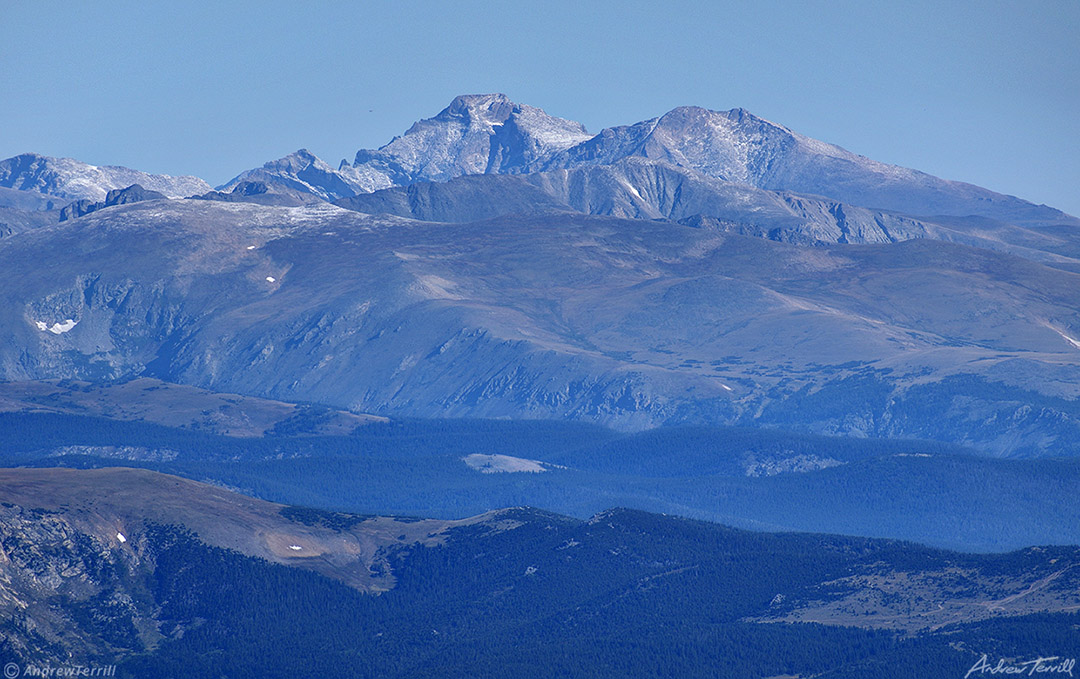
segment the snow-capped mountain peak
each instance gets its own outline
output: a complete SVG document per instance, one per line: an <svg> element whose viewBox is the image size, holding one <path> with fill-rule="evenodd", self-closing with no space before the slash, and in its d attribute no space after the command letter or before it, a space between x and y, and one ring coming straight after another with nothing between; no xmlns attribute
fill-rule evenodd
<svg viewBox="0 0 1080 679"><path fill-rule="evenodd" d="M299 172L311 168L321 170L333 170L333 168L307 149L302 148L278 160L265 163L263 167L267 169L274 169L286 171Z"/></svg>
<svg viewBox="0 0 1080 679"><path fill-rule="evenodd" d="M1062 213L964 183L943 180L919 171L875 161L832 144L813 139L740 108L718 111L695 106L679 106L660 116L633 124L608 128L591 136L580 123L552 116L538 108L514 102L503 93L459 95L435 116L415 122L403 134L376 150L359 150L352 163L343 161L336 170L304 149L242 174L222 187L227 190L244 181L259 182L304 202L307 196L331 201L394 187L402 187L424 182L444 182L465 175L546 173L595 166L616 167L626 161L660 164L661 168L641 176L667 176L671 167L707 183L718 181L741 186L730 191L753 189L815 195L851 205L918 216L979 216L1028 223L1045 223L1065 218ZM648 186L632 186L633 191L648 191Z"/></svg>
<svg viewBox="0 0 1080 679"><path fill-rule="evenodd" d="M226 192L245 182L259 182L291 192L314 195L321 199L330 201L340 198L352 196L367 190L353 181L348 175L334 168L306 149L300 149L279 159L267 162L261 168L245 171L217 189Z"/></svg>
<svg viewBox="0 0 1080 679"><path fill-rule="evenodd" d="M447 121L459 119L468 121L475 124L500 125L512 114L515 104L506 95L499 93L487 94L461 95L454 98L450 104L431 120Z"/></svg>
<svg viewBox="0 0 1080 679"><path fill-rule="evenodd" d="M356 181L367 182L371 190L421 181L442 181L465 174L518 173L552 155L587 140L590 136L580 123L551 116L538 108L515 103L503 94L460 95L436 116L417 122L402 135L379 149L359 151L349 172Z"/></svg>
<svg viewBox="0 0 1080 679"><path fill-rule="evenodd" d="M171 198L184 197L209 191L210 187L204 180L191 176L176 176L153 174L118 166L96 166L73 159L48 157L33 153L26 153L0 161L0 187L4 187L36 192L76 200L103 201L110 190L120 189L137 184L148 190L159 192Z"/></svg>
<svg viewBox="0 0 1080 679"><path fill-rule="evenodd" d="M721 111L683 105L657 118L630 125L605 129L592 138L552 156L539 169L568 169L590 165L611 165L636 156L692 170L713 179L744 184L761 189L819 195L860 206L908 213L914 215L979 215L998 219L1055 220L1064 217L1062 213L968 184L941 179L919 171L876 161L831 144L803 135L739 108Z"/></svg>

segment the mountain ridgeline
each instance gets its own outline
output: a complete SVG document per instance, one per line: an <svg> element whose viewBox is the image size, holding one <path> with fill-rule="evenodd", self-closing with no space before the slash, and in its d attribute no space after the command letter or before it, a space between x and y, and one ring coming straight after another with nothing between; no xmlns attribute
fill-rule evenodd
<svg viewBox="0 0 1080 679"><path fill-rule="evenodd" d="M0 378L8 380L152 378L214 390L389 416L567 419L635 431L663 425L767 426L827 435L938 440L1006 458L1080 454L1080 220L1043 205L871 160L736 109L722 112L684 106L654 119L589 134L583 126L498 95L468 95L376 150L362 150L335 168L304 149L240 175L214 191L199 181L24 155L0 163Z"/></svg>
<svg viewBox="0 0 1080 679"><path fill-rule="evenodd" d="M958 676L979 662L980 654L1025 659L1076 648L1080 552L1076 547L1034 548L998 555L963 555L892 541L823 535L758 533L630 510L608 510L583 521L528 508L505 509L454 522L351 515L261 502L213 487L143 470L17 470L0 471L0 540L8 557L0 563L6 594L0 601L0 654L22 666L68 663L117 665L122 677L174 677L179 666L200 676L288 677L309 672L328 677L547 677L742 676Z"/></svg>

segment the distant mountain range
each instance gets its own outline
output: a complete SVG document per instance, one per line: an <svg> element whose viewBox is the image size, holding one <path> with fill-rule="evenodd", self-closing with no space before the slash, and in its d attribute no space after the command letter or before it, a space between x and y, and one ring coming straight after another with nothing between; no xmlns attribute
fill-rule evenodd
<svg viewBox="0 0 1080 679"><path fill-rule="evenodd" d="M0 664L29 676L42 667L116 665L120 676L135 676L342 677L949 677L1078 647L1079 553L1080 463L1080 220L1045 206L865 158L738 110L720 112L684 106L654 119L589 134L582 126L496 94L463 96L385 145L333 167L304 149L240 174L224 185L27 154L0 163Z"/></svg>
<svg viewBox="0 0 1080 679"><path fill-rule="evenodd" d="M435 117L417 122L407 132L376 151L360 150L351 165L344 160L337 171L305 150L240 175L222 188L230 189L241 181L255 179L284 187L304 190L330 201L423 182L443 182L466 175L544 174L562 170L537 184L596 182L596 174L565 173L586 168L612 168L614 175L598 193L626 193L619 199L635 207L602 206L604 199L585 200L577 191L563 189L567 204L587 213L650 218L692 217L675 192L649 191L657 173L708 186L744 211L752 204L771 201L789 203L791 199L750 190L825 196L833 210L837 203L917 216L983 217L1022 224L1076 223L1062 212L966 184L939 179L921 172L881 163L799 134L740 109L718 112L695 107L679 107L661 117L589 135L581 124L550 116L535 108L514 103L503 95L460 96ZM900 233L898 240L923 234Z"/></svg>
<svg viewBox="0 0 1080 679"><path fill-rule="evenodd" d="M211 188L206 182L196 177L151 174L123 167L92 165L69 158L53 158L31 153L25 153L0 162L0 187L29 191L74 200L82 199L103 202L109 190L122 189L137 183L147 190L157 191L171 198L180 198L207 191Z"/></svg>
<svg viewBox="0 0 1080 679"><path fill-rule="evenodd" d="M266 398L312 402L384 415L568 418L634 429L677 423L766 425L843 435L929 438L969 445L998 456L1080 453L1080 220L1048 207L867 159L735 109L724 113L684 106L652 120L590 134L580 125L497 95L469 95L375 151L361 151L336 169L303 150L237 176L214 192L203 182L25 155L0 163L0 211L0 378L116 380L142 376ZM93 212L64 203L78 196Z"/></svg>
<svg viewBox="0 0 1080 679"><path fill-rule="evenodd" d="M739 109L722 112L682 106L660 117L590 135L582 125L509 100L504 94L460 96L435 117L422 120L380 149L358 151L353 162L342 161L337 170L305 149L240 174L210 194L206 183L191 177L172 177L26 154L0 162L0 185L56 196L56 210L64 198L103 202L106 192L134 184L175 198L205 194L210 199L296 206L327 200L361 212L381 212L434 221L469 221L508 214L558 210L699 224L710 221L735 232L799 242L873 243L928 238L960 242L1057 263L1080 256L1071 238L1063 242L1056 230L1076 228L1077 220L1059 211L963 183L944 180L913 170L881 163L804 136ZM520 174L520 181L493 178ZM11 202L0 195L0 210Z"/></svg>

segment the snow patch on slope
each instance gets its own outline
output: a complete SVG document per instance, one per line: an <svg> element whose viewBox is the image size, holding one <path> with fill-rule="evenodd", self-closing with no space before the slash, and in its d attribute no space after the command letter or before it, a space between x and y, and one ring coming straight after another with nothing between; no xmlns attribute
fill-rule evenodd
<svg viewBox="0 0 1080 679"><path fill-rule="evenodd" d="M754 456L750 456L743 464L746 477L760 477L773 476L784 473L804 473L839 466L845 463L833 458L823 457L811 454L800 454L789 457L758 459Z"/></svg>
<svg viewBox="0 0 1080 679"><path fill-rule="evenodd" d="M451 291L457 287L454 282L435 275L421 275L417 277L417 282L410 288L416 293L427 299L436 299L459 300L463 299L461 296Z"/></svg>
<svg viewBox="0 0 1080 679"><path fill-rule="evenodd" d="M539 473L547 471L545 463L539 461L498 454L471 454L461 459L471 468L485 474L498 473Z"/></svg>
<svg viewBox="0 0 1080 679"><path fill-rule="evenodd" d="M49 325L45 322L41 321L35 321L35 325L41 332L49 332L55 335L58 335L66 333L72 330L78 323L78 321L71 319L66 319L66 320Z"/></svg>
<svg viewBox="0 0 1080 679"><path fill-rule="evenodd" d="M1061 330L1052 326L1048 322L1044 326L1052 330L1075 348L1080 350L1080 341L1070 336Z"/></svg>

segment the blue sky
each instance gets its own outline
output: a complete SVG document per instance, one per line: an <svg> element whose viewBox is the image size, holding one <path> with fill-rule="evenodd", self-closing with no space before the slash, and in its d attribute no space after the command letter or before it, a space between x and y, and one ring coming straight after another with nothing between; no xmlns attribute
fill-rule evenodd
<svg viewBox="0 0 1080 679"><path fill-rule="evenodd" d="M214 184L304 146L334 165L360 148L380 146L419 118L433 116L457 94L499 91L563 117L580 120L592 131L653 117L687 103L715 109L741 108L866 156L969 182L1080 214L1080 2L1073 0L934 2L517 2L158 2L0 1L0 158L27 151L173 174L198 174Z"/></svg>

